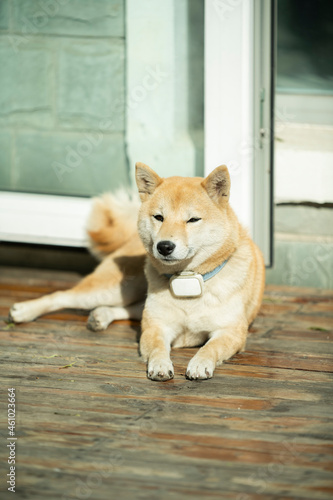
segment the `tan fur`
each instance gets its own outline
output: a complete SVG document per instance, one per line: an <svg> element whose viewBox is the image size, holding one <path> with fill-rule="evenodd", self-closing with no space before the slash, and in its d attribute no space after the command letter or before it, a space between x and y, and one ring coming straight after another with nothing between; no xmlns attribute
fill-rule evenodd
<svg viewBox="0 0 333 500"><path fill-rule="evenodd" d="M107 255L118 249L126 243L133 235L137 233L137 214L139 207L139 199L131 193L124 190L119 190L114 195L107 193L93 200L93 204L91 212L87 222L87 232L90 239L90 250L97 258L101 260Z"/></svg>
<svg viewBox="0 0 333 500"><path fill-rule="evenodd" d="M92 253L103 260L92 274L86 277L71 290L58 292L37 299L16 304L11 308L10 319L16 322L30 321L42 314L66 307L92 310L87 326L94 330L103 330L116 319L140 319L144 307L140 348L143 358L148 364L148 377L154 380L167 380L173 377L173 367L170 357L171 347L197 346L204 344L188 365L186 374L189 379L210 378L216 366L245 347L248 327L258 312L261 303L264 285L264 266L261 253L239 222L229 203L230 178L226 167L219 167L205 179L175 177L163 179L144 164L138 162L136 176L141 203L137 232L138 200L130 194L105 195L96 199L87 226ZM227 259L227 264L217 275L205 282L203 296L196 298L176 298L170 293L168 274L189 270L204 274L216 268ZM161 255L156 244L166 241L174 243L175 247L170 257ZM148 297L144 304L148 282Z"/></svg>

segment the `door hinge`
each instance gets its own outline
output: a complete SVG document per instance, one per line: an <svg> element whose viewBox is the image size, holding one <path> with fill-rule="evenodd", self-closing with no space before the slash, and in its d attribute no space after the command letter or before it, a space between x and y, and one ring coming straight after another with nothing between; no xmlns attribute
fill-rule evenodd
<svg viewBox="0 0 333 500"><path fill-rule="evenodd" d="M265 93L265 88L261 88L260 91L260 113L259 134L259 143L260 149L262 149L264 144L264 140L266 136L266 131L264 127L264 113Z"/></svg>

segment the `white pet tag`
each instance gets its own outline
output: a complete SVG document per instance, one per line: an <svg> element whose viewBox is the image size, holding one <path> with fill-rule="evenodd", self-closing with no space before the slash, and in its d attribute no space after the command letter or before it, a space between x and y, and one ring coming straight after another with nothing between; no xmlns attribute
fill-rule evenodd
<svg viewBox="0 0 333 500"><path fill-rule="evenodd" d="M203 290L203 285L204 281L202 275L200 274L189 271L184 271L171 277L169 284L170 284L170 289L174 297L181 298L190 298L201 297Z"/></svg>

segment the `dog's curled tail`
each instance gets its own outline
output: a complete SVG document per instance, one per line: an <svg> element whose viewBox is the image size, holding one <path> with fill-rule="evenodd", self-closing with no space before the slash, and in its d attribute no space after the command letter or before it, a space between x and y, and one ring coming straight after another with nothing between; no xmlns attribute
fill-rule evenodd
<svg viewBox="0 0 333 500"><path fill-rule="evenodd" d="M89 248L92 254L100 260L126 243L137 230L137 220L140 203L138 195L134 192L125 189L121 189L113 193L107 193L93 199L92 209L87 222L87 231L89 239Z"/></svg>

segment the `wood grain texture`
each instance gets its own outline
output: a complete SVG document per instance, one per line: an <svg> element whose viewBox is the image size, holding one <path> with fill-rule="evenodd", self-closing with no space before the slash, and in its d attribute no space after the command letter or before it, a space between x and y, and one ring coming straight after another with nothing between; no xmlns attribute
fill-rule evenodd
<svg viewBox="0 0 333 500"><path fill-rule="evenodd" d="M85 326L88 313L80 311L63 311L47 315L30 324L12 325L6 323L8 309L14 302L72 286L79 277L71 273L67 273L0 268L0 329L1 341L0 364L1 408L0 461L0 498L11 498L6 486L7 462L7 387L16 387L17 470L16 499L84 499L103 500L114 497L118 500L215 499L255 500L276 499L331 499L333 495L332 382L333 360L332 339L333 291L268 286L261 312L251 328L246 350L217 369L213 379L202 381L185 380L186 365L197 349L173 350L172 357L175 367L175 379L162 383L149 381L138 353L139 323L119 321L101 333L89 332Z"/></svg>

